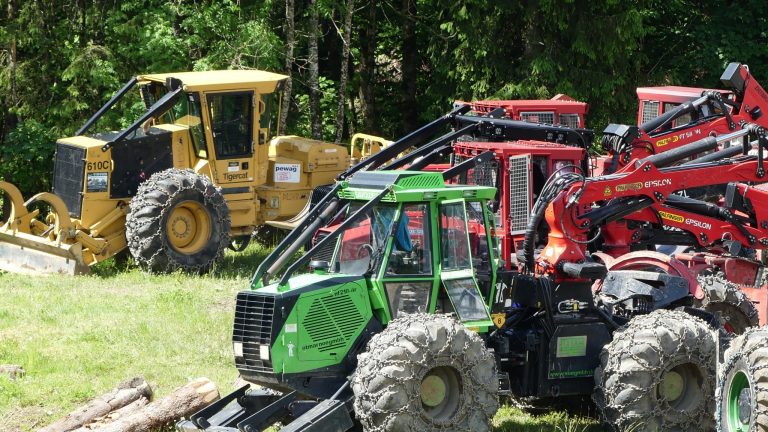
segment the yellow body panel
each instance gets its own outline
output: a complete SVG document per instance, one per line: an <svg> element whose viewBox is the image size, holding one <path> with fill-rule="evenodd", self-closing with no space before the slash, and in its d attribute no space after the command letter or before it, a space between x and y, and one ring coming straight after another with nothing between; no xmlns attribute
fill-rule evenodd
<svg viewBox="0 0 768 432"><path fill-rule="evenodd" d="M350 149L350 164L353 165L368 158L372 155L378 153L382 149L392 144L392 141L380 137L362 133L357 133L352 136L349 149Z"/></svg>

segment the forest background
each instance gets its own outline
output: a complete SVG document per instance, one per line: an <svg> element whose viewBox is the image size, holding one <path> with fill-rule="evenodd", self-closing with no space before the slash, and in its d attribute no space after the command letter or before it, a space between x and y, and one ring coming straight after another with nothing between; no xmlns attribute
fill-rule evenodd
<svg viewBox="0 0 768 432"><path fill-rule="evenodd" d="M733 61L748 64L758 81L768 82L768 2L724 0L317 0L0 0L0 177L17 184L25 195L49 190L55 138L70 135L129 78L135 74L190 70L256 68L289 74L292 81L284 132L342 143L356 131L396 137L449 110L454 99L505 98L548 98L560 92L591 104L588 125L598 131L608 123L634 123L637 86L672 84L715 88L726 63ZM142 110L137 99L132 110Z"/></svg>

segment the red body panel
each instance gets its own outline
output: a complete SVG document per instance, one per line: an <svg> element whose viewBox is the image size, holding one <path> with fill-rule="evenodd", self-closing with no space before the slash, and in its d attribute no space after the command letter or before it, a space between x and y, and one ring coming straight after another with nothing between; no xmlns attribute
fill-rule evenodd
<svg viewBox="0 0 768 432"><path fill-rule="evenodd" d="M511 215L512 209L511 200L512 194L522 193L512 189L512 180L510 170L510 158L515 156L530 155L531 161L527 175L527 180L530 185L528 195L529 205L533 203L544 182L555 170L555 165L570 164L579 166L586 154L585 149L558 144L535 141L516 141L503 143L491 142L458 142L454 144L454 155L465 158L470 158L487 151L493 151L496 155L495 159L498 165L499 207L496 218L496 235L501 247L501 257L506 262L507 268L512 268L516 260L516 253L523 238L523 232L526 226L514 226ZM469 179L473 176L471 171L465 178Z"/></svg>

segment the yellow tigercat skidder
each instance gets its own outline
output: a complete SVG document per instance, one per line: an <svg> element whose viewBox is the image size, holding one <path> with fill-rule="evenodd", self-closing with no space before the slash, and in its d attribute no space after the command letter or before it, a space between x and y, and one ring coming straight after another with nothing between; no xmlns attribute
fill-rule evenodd
<svg viewBox="0 0 768 432"><path fill-rule="evenodd" d="M87 272L90 265L106 259L127 248L136 260L151 271L183 270L197 272L206 272L236 239L248 239L255 228L268 222L286 219L302 211L315 186L332 183L336 174L348 167L349 157L345 147L293 136L269 137L279 115L280 91L286 76L257 70L238 70L141 75L132 79L81 127L76 136L57 140L52 193L40 193L25 201L16 186L0 181L0 191L11 205L0 228L0 269L16 272L74 274ZM127 128L117 132L87 134L89 128L137 85L147 110ZM51 210L44 221L39 218L41 205Z"/></svg>

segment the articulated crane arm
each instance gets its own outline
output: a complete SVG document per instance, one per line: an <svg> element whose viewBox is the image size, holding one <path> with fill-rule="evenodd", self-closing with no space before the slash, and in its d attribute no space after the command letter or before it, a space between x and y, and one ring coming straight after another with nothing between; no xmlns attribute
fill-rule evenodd
<svg viewBox="0 0 768 432"><path fill-rule="evenodd" d="M619 173L592 178L573 173L551 178L535 205L526 234L524 263L526 270L551 275L558 281L573 279L596 279L605 275L605 266L592 262L587 246L599 238L615 239L623 236L621 242L629 244L637 240L640 233L615 224L620 220L661 225L673 228L669 239L659 238L659 242L678 243L682 241L697 247L709 247L726 242L736 242L751 248L761 249L768 247L768 208L760 204L768 201L768 193L748 185L765 181L764 153L768 148L766 132L760 125L746 124L741 130L716 137L709 137L667 152L639 160ZM725 184L726 198L724 206L682 196L675 192L714 184ZM718 151L708 156L707 161L671 166L675 162L705 151L715 150L721 143L742 138L737 156L731 148ZM534 259L535 230L545 219L550 229L547 243L538 258ZM748 155L754 145L758 155Z"/></svg>
<svg viewBox="0 0 768 432"><path fill-rule="evenodd" d="M735 62L729 64L720 79L723 85L732 91L735 99L730 99L717 91L704 91L698 99L684 103L669 111L639 126L609 124L603 132L602 145L611 155L610 165L606 169L606 173L616 172L629 165L632 161L678 148L699 140L708 136L717 136L734 132L747 123L753 123L764 127L768 126L768 121L763 115L768 105L768 94L750 73L747 66ZM684 125L675 126L673 122L689 114L692 120Z"/></svg>

